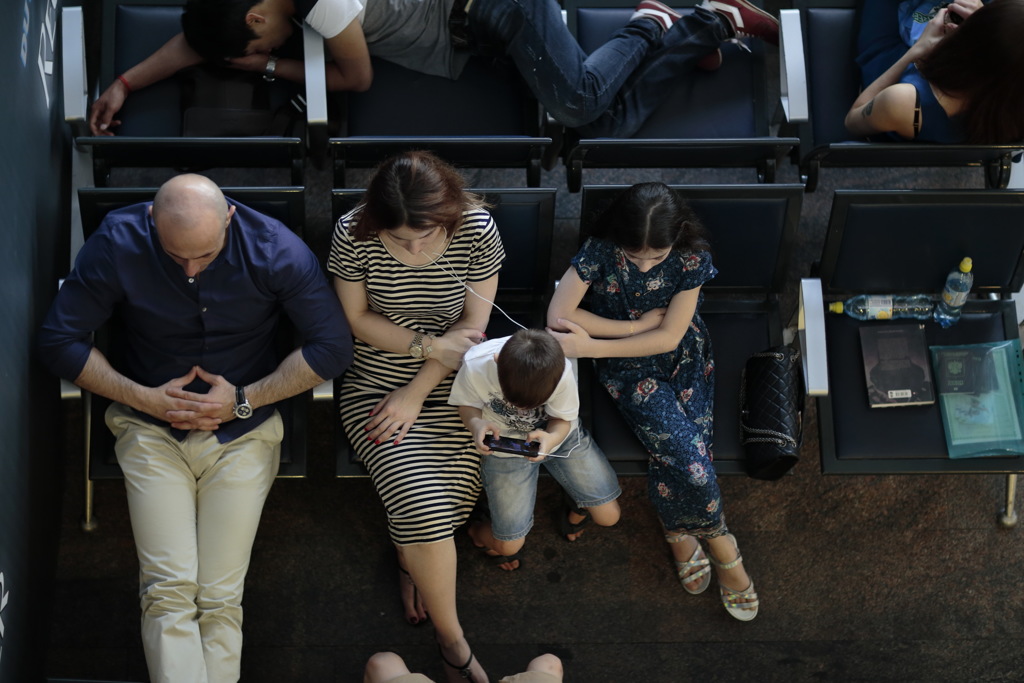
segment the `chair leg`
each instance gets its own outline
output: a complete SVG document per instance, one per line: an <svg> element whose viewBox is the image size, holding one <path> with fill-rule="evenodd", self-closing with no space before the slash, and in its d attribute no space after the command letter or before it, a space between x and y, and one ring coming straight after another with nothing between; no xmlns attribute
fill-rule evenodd
<svg viewBox="0 0 1024 683"><path fill-rule="evenodd" d="M97 528L97 524L93 516L94 503L93 496L94 489L92 480L90 479L91 463L91 446L92 410L92 396L90 392L82 391L84 428L84 466L85 494L84 513L81 525L82 531L91 532Z"/></svg>
<svg viewBox="0 0 1024 683"><path fill-rule="evenodd" d="M1017 522L1017 514L1015 510L1015 501L1017 477L1016 473L1007 474L1006 491L1006 504L1002 515L1000 521L1003 527L1010 528L1014 527Z"/></svg>

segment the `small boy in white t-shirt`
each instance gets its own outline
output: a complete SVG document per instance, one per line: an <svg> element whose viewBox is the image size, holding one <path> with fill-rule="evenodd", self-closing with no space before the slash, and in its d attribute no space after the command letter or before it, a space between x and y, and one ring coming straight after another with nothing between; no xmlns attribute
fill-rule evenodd
<svg viewBox="0 0 1024 683"><path fill-rule="evenodd" d="M510 337L490 340L475 346L466 353L447 402L459 407L460 416L472 435L477 449L484 457L482 461L483 482L488 499L491 520L472 524L469 532L475 544L496 558L503 569L510 571L519 568L519 553L532 526L539 466L543 465L565 490L567 502L566 516L560 517L560 532L570 541L574 542L589 519L602 526L615 525L621 513L616 500L621 493L615 472L579 421L579 394L572 368L554 337L544 330L520 330ZM493 451L484 443L488 434L538 442L540 455L529 457Z"/></svg>

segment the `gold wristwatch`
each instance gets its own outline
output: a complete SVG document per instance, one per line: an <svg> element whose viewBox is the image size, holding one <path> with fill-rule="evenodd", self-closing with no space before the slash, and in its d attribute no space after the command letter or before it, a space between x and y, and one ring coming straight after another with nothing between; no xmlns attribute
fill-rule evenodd
<svg viewBox="0 0 1024 683"><path fill-rule="evenodd" d="M428 342L424 347L424 333L417 332L409 346L409 354L414 358L419 359L423 359L428 357L432 351L432 338L428 336Z"/></svg>

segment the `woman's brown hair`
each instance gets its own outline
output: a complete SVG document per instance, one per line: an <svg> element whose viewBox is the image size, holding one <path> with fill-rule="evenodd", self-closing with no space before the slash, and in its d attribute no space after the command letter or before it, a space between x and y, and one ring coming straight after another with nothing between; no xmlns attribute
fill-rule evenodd
<svg viewBox="0 0 1024 683"><path fill-rule="evenodd" d="M1008 144L1024 141L1024 77L1020 74L1024 64L1024 0L994 0L976 11L937 44L930 54L918 63L919 71L928 82L939 90L962 100L961 115L968 144Z"/></svg>
<svg viewBox="0 0 1024 683"><path fill-rule="evenodd" d="M414 230L431 230L441 224L450 238L461 224L464 211L485 206L480 198L466 191L463 178L454 168L431 153L423 151L411 151L390 158L381 163L372 177L362 201L353 233L355 240L367 240L381 232L406 226Z"/></svg>

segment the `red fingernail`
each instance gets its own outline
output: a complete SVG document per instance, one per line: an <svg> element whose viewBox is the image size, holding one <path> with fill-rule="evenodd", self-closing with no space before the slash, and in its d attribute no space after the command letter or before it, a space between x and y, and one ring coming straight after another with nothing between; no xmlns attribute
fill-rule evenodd
<svg viewBox="0 0 1024 683"><path fill-rule="evenodd" d="M369 431L371 427L367 426L365 428L364 426L364 431Z"/></svg>
<svg viewBox="0 0 1024 683"><path fill-rule="evenodd" d="M375 445L380 445L381 441L380 440L376 440L374 441Z"/></svg>
<svg viewBox="0 0 1024 683"><path fill-rule="evenodd" d="M367 440L372 442L373 440L373 438L372 437L368 437Z"/></svg>

